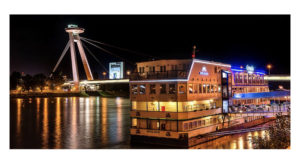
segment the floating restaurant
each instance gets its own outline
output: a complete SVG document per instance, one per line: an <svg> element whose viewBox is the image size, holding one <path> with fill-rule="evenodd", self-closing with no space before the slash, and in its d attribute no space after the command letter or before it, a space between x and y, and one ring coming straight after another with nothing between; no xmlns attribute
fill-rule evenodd
<svg viewBox="0 0 300 164"><path fill-rule="evenodd" d="M168 60L161 60L142 62L137 63L137 71L132 73L129 81L130 87L130 98L132 103L131 116L131 127L130 131L132 143L162 144L171 146L188 147L201 142L204 135L213 132L240 125L247 125L252 122L259 123L265 119L266 115L249 113L255 110L245 108L249 105L255 105L255 107L259 107L270 104L270 97L238 97L239 94L258 93L264 93L269 92L268 84L264 79L265 73L260 71L255 71L253 67L247 65L246 69L240 68L234 68L229 64L202 60L194 59ZM288 96L285 92L282 96ZM233 108L238 105L240 108Z"/></svg>

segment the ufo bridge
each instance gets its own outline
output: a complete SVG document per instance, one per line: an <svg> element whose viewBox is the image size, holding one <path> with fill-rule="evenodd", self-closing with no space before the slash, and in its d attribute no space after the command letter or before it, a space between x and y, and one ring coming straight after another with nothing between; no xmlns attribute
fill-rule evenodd
<svg viewBox="0 0 300 164"><path fill-rule="evenodd" d="M125 51L131 54L137 54L140 56L145 56L154 58L153 57L153 56L143 54L127 49L112 45L108 44L98 41L90 39L80 36L80 34L84 33L85 29L81 28L76 25L72 24L71 24L64 30L68 33L69 37L69 40L66 45L62 53L59 58L59 59L50 75L50 77L52 77L54 72L55 72L69 49L70 49L71 58L72 70L73 81L68 83L72 83L74 86L74 90L79 90L79 85L82 83L124 83L124 82L128 83L130 81L127 79L123 79L112 81L99 80L95 80L91 71L89 63L86 56L85 50L88 50L87 51L106 72L108 72L108 71L104 65L100 61L96 56L95 54L91 52L89 48L83 43L85 43L94 47L95 47L103 52L105 52L105 54L110 55L128 63L132 64L134 64L119 55L116 54L109 51L102 46L105 46L111 48L117 49L123 51ZM75 49L76 45L77 45L80 56L84 69L87 80L80 82L79 78L77 60L76 55L76 51Z"/></svg>

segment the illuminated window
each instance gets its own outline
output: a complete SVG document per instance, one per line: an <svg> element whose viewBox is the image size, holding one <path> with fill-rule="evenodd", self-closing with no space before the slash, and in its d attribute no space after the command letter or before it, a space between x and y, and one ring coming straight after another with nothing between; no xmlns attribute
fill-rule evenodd
<svg viewBox="0 0 300 164"><path fill-rule="evenodd" d="M200 128L201 124L201 120L198 120L198 125Z"/></svg>
<svg viewBox="0 0 300 164"><path fill-rule="evenodd" d="M160 87L160 94L166 94L166 84L161 84Z"/></svg>
<svg viewBox="0 0 300 164"><path fill-rule="evenodd" d="M146 90L145 84L141 84L139 87L139 93L141 94L145 94Z"/></svg>
<svg viewBox="0 0 300 164"><path fill-rule="evenodd" d="M193 125L191 121L189 124L189 129L192 129L192 125Z"/></svg>
<svg viewBox="0 0 300 164"><path fill-rule="evenodd" d="M137 125L137 118L132 118L132 127L136 127Z"/></svg>
<svg viewBox="0 0 300 164"><path fill-rule="evenodd" d="M150 87L150 94L156 94L156 85L155 84L151 84Z"/></svg>
<svg viewBox="0 0 300 164"><path fill-rule="evenodd" d="M169 84L169 94L175 94L176 92L175 84Z"/></svg>
<svg viewBox="0 0 300 164"><path fill-rule="evenodd" d="M198 85L196 84L194 84L194 93L198 93L198 87L197 89Z"/></svg>
<svg viewBox="0 0 300 164"><path fill-rule="evenodd" d="M137 85L132 85L132 90L131 88L132 94L136 95L137 93Z"/></svg>
<svg viewBox="0 0 300 164"><path fill-rule="evenodd" d="M160 72L166 72L166 66L160 66Z"/></svg>
<svg viewBox="0 0 300 164"><path fill-rule="evenodd" d="M213 118L213 124L216 124L217 122L217 118Z"/></svg>
<svg viewBox="0 0 300 164"><path fill-rule="evenodd" d="M203 93L207 93L206 88L206 84L203 84Z"/></svg>
<svg viewBox="0 0 300 164"><path fill-rule="evenodd" d="M248 83L247 76L248 75L244 75L244 83Z"/></svg>
<svg viewBox="0 0 300 164"><path fill-rule="evenodd" d="M184 94L186 91L186 84L179 84L179 94Z"/></svg>
<svg viewBox="0 0 300 164"><path fill-rule="evenodd" d="M219 85L218 88L218 92L221 93L221 85Z"/></svg>
<svg viewBox="0 0 300 164"><path fill-rule="evenodd" d="M149 69L150 72L155 72L155 66L150 66Z"/></svg>
<svg viewBox="0 0 300 164"><path fill-rule="evenodd" d="M144 67L139 67L139 71L140 73L144 73Z"/></svg>
<svg viewBox="0 0 300 164"><path fill-rule="evenodd" d="M184 130L187 130L188 128L188 123L184 123Z"/></svg>
<svg viewBox="0 0 300 164"><path fill-rule="evenodd" d="M191 95L193 92L193 84L188 84L189 92Z"/></svg>
<svg viewBox="0 0 300 164"><path fill-rule="evenodd" d="M210 84L207 84L207 93L210 93Z"/></svg>
<svg viewBox="0 0 300 164"><path fill-rule="evenodd" d="M193 123L193 127L196 128L197 126L197 121L194 121Z"/></svg>
<svg viewBox="0 0 300 164"><path fill-rule="evenodd" d="M199 93L202 93L202 84L199 84Z"/></svg>
<svg viewBox="0 0 300 164"><path fill-rule="evenodd" d="M177 70L177 65L171 65L171 70L173 71Z"/></svg>

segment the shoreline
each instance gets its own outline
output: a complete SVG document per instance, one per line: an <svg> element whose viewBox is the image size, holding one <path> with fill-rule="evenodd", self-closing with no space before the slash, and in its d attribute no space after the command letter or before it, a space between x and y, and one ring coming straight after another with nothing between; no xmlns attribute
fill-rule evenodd
<svg viewBox="0 0 300 164"><path fill-rule="evenodd" d="M125 93L121 92L110 92L92 91L83 92L85 91L81 92L61 92L57 93L53 92L44 92L40 93L34 92L25 93L27 92L21 93L10 93L10 98L27 98L46 97L50 97L48 98L57 97L84 97L97 96L109 98L120 97L129 98L129 95Z"/></svg>

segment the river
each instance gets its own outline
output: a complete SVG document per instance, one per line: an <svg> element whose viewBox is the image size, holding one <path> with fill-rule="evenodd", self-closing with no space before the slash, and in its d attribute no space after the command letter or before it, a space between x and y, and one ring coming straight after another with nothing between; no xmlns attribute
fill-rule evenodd
<svg viewBox="0 0 300 164"><path fill-rule="evenodd" d="M129 133L130 123L130 113L129 113L131 106L129 98L122 98L78 97L58 97L54 98L29 98L25 99L15 98L10 98L10 149L51 149L55 148L60 149L135 149L157 149L166 147L146 145L130 145L130 137ZM222 137L216 140L199 145L192 148L207 149L252 149L253 147L249 139L253 136L262 136L264 131L251 132Z"/></svg>

